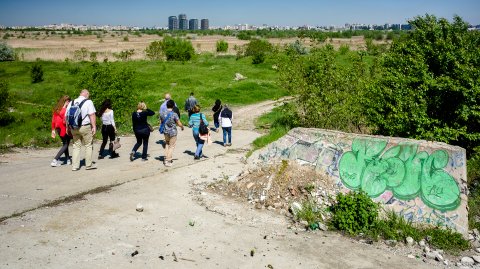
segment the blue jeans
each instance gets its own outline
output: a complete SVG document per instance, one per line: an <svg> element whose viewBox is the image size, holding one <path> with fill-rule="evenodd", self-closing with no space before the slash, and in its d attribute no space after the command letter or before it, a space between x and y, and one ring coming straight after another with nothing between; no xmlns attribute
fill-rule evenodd
<svg viewBox="0 0 480 269"><path fill-rule="evenodd" d="M228 143L231 144L231 135L232 127L222 127L223 133L223 142L224 144L227 143L227 135L228 137Z"/></svg>
<svg viewBox="0 0 480 269"><path fill-rule="evenodd" d="M214 122L215 129L216 131L219 127L219 122Z"/></svg>
<svg viewBox="0 0 480 269"><path fill-rule="evenodd" d="M195 140L196 144L196 149L195 156L197 157L201 157L203 152L202 151L205 141L201 139L200 139L199 135L199 131L197 130L193 130L193 136Z"/></svg>

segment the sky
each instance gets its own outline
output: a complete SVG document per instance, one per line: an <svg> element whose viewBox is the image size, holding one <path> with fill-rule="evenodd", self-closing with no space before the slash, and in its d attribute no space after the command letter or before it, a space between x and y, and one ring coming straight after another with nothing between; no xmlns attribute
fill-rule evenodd
<svg viewBox="0 0 480 269"><path fill-rule="evenodd" d="M209 19L210 26L220 26L240 24L260 25L297 26L308 25L317 26L343 25L347 23L380 24L389 23L405 23L416 16L422 16L428 13L433 15L451 20L454 15L459 15L465 21L475 25L480 24L480 0L355 0L332 0L328 1L320 0L192 0L78 0L0 0L0 25L9 26L36 26L65 23L95 25L120 25L146 27L165 27L168 23L168 17L173 15L177 16L182 13L187 15L187 19Z"/></svg>

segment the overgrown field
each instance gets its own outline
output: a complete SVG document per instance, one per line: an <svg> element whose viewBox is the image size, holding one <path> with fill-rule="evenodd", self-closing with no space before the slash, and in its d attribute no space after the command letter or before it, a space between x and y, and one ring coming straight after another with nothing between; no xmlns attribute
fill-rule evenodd
<svg viewBox="0 0 480 269"><path fill-rule="evenodd" d="M215 99L220 99L225 103L235 105L243 105L284 96L288 93L277 85L278 74L272 67L272 61L268 60L264 63L256 65L251 65L251 59L245 58L237 60L233 57L214 57L210 53L188 62L177 62L133 61L107 63L117 70L130 70L134 73L131 85L133 94L129 100L132 105L128 113L135 109L136 103L143 100L154 112L158 110L165 93L171 93L178 106L183 109L184 101L192 91L206 111L210 111ZM75 63L71 62L39 62L44 72L44 80L39 83L31 83L30 69L34 63L14 61L16 62L0 62L0 80L6 80L9 85L10 98L14 103L12 114L16 122L0 128L0 143L3 147L10 146L44 146L53 142L50 136L51 109L61 95L66 94L72 97L77 97L79 93L81 82L84 78L84 73L92 68L92 63L88 62ZM129 121L120 122L120 128L123 132L128 131L132 128ZM235 73L239 73L248 78L241 81L234 81ZM106 65L104 62L97 65ZM97 108L101 103L96 103Z"/></svg>

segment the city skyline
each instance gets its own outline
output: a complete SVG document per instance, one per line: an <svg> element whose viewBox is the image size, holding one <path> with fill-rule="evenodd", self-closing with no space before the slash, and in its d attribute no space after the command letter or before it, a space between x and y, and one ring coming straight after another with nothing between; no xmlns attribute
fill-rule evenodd
<svg viewBox="0 0 480 269"><path fill-rule="evenodd" d="M391 1L387 0L343 1L318 1L298 0L294 2L283 0L270 0L260 1L245 0L241 2L212 0L200 2L191 0L175 1L163 1L143 0L134 2L123 0L115 1L111 0L99 1L85 0L81 2L70 2L54 0L41 1L26 0L18 1L4 0L0 12L0 25L8 26L34 26L65 23L95 25L125 25L143 27L168 27L168 16L176 16L187 13L189 18L208 18L210 22L210 27L218 27L241 24L290 26L313 25L343 25L347 23L376 24L390 23L402 24L415 17L430 14L450 20L457 14L472 25L480 24L480 1L466 0L451 1L415 0Z"/></svg>

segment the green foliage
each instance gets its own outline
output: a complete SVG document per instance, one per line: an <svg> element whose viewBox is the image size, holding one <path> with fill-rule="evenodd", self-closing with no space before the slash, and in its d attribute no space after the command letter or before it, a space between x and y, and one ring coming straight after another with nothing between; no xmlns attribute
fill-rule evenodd
<svg viewBox="0 0 480 269"><path fill-rule="evenodd" d="M302 209L297 212L296 217L298 219L307 221L309 226L312 226L318 223L323 221L322 214L324 210L318 206L315 202L311 200L307 200L307 201L302 202Z"/></svg>
<svg viewBox="0 0 480 269"><path fill-rule="evenodd" d="M240 40L249 40L251 39L251 35L249 31L241 31L237 34L237 38Z"/></svg>
<svg viewBox="0 0 480 269"><path fill-rule="evenodd" d="M98 52L96 52L92 51L91 53L90 51L90 61L92 62L96 62L97 60L97 58Z"/></svg>
<svg viewBox="0 0 480 269"><path fill-rule="evenodd" d="M405 37L394 41L391 48L382 60L382 76L368 90L368 100L366 104L371 122L378 127L377 133L389 136L397 136L440 141L465 147L469 153L480 141L480 72L479 64L480 60L480 33L476 31L468 31L468 25L459 17L455 16L452 24L445 19L438 19L434 16L427 15L423 17L418 17L409 23L416 29Z"/></svg>
<svg viewBox="0 0 480 269"><path fill-rule="evenodd" d="M1 42L0 43L0 62L7 61L14 61L15 59L15 54L13 49L5 43Z"/></svg>
<svg viewBox="0 0 480 269"><path fill-rule="evenodd" d="M220 40L216 42L216 51L219 52L227 52L228 50L228 42L227 42L224 40Z"/></svg>
<svg viewBox="0 0 480 269"><path fill-rule="evenodd" d="M147 58L148 58L155 61L162 60L164 57L164 55L161 41L154 41L149 44L145 51Z"/></svg>
<svg viewBox="0 0 480 269"><path fill-rule="evenodd" d="M268 41L264 40L257 39L253 39L246 45L245 50L245 55L243 56L252 56L252 63L255 64L259 64L264 62L266 54L272 52L273 47Z"/></svg>
<svg viewBox="0 0 480 269"><path fill-rule="evenodd" d="M309 51L308 50L299 40L297 40L293 43L289 43L291 44L286 45L285 50L286 54L289 55L295 54L299 55L303 55L308 54Z"/></svg>
<svg viewBox="0 0 480 269"><path fill-rule="evenodd" d="M128 42L129 40L128 36L125 36L123 39L124 42Z"/></svg>
<svg viewBox="0 0 480 269"><path fill-rule="evenodd" d="M169 61L188 61L192 59L195 54L195 52L191 42L180 38L166 37L160 42L161 48L168 62Z"/></svg>
<svg viewBox="0 0 480 269"><path fill-rule="evenodd" d="M348 232L350 234L355 235L361 232L366 232L376 225L378 218L378 213L379 205L373 202L369 196L362 192L353 192L353 191L346 194L339 193L336 197L336 203L331 208L332 215L331 224L337 229Z"/></svg>
<svg viewBox="0 0 480 269"><path fill-rule="evenodd" d="M12 98L9 92L8 85L7 81L1 80L0 81L0 96L2 96L2 98L0 98L0 126L5 126L9 124L14 121L14 118L8 110L11 105L12 105Z"/></svg>
<svg viewBox="0 0 480 269"><path fill-rule="evenodd" d="M340 44L339 50L338 50L341 55L343 55L347 54L350 50L350 46L347 44L342 44L341 46Z"/></svg>
<svg viewBox="0 0 480 269"><path fill-rule="evenodd" d="M30 71L31 78L31 82L34 83L38 83L43 81L43 68L41 64L36 62L36 63L33 64Z"/></svg>
<svg viewBox="0 0 480 269"><path fill-rule="evenodd" d="M83 72L77 84L79 89L88 89L92 100L97 107L106 99L110 99L112 102L112 107L115 112L115 119L118 124L124 128L130 123L130 114L138 100L132 97L139 95L133 88L133 81L135 77L135 73L128 68L117 68L110 64L102 64L94 63Z"/></svg>
<svg viewBox="0 0 480 269"><path fill-rule="evenodd" d="M296 125L307 127L334 129L350 132L364 132L367 121L364 114L364 107L362 103L364 96L364 89L371 79L365 60L354 53L348 61L350 64L346 65L342 64L333 48L325 46L324 48L313 50L307 55L291 54L280 59L279 69L281 85L287 89L291 95L297 97L291 107L285 107L294 111L289 112L296 121Z"/></svg>

